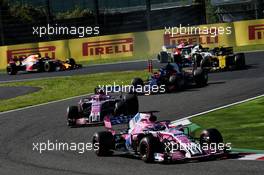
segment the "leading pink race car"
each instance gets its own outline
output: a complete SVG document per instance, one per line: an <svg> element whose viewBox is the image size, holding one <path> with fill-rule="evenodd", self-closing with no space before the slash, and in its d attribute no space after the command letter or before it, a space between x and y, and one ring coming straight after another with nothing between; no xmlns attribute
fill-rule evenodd
<svg viewBox="0 0 264 175"><path fill-rule="evenodd" d="M135 155L133 156L139 157L144 161L148 163L153 162L168 162L188 160L197 160L213 158L218 158L226 155L228 149L228 145L223 143L223 139L221 134L218 130L213 128L202 131L199 138L194 138L190 132L189 126L177 125L176 126L169 121L156 121L157 117L153 115L153 112L143 112L131 117L128 128L120 132L118 132L112 128L112 125L127 123L127 116L116 118L105 117L105 126L108 131L103 131L95 133L92 140L94 145L98 145L98 149L95 149L95 153L99 156L104 156L111 155L115 151Z"/></svg>

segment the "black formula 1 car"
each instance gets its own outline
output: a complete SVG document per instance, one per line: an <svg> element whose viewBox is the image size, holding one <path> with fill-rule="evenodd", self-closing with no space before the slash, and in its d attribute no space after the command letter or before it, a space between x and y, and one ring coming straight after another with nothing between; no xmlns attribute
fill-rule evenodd
<svg viewBox="0 0 264 175"><path fill-rule="evenodd" d="M207 85L208 79L208 75L207 71L199 67L194 67L191 62L187 64L185 61L184 65L182 64L172 63L168 63L165 67L161 68L158 72L154 72L150 77L150 78L145 81L144 81L140 78L137 77L133 79L131 83L134 88L133 87L134 92L135 92L139 93L137 88L141 89L141 87L147 87L143 89L146 90L144 91L155 93L160 93L176 91L182 90L187 87L193 84L197 85L198 87L202 87ZM160 89L156 92L152 89Z"/></svg>
<svg viewBox="0 0 264 175"><path fill-rule="evenodd" d="M60 71L76 69L80 68L83 66L80 64L76 64L76 61L72 58L70 58L65 61L58 60L56 59L52 59L48 57L43 57L42 58L40 54L32 54L25 58L22 57L18 59L14 59L10 60L7 66L6 70L9 75L13 75L18 74L16 73L20 71L33 72L45 72Z"/></svg>

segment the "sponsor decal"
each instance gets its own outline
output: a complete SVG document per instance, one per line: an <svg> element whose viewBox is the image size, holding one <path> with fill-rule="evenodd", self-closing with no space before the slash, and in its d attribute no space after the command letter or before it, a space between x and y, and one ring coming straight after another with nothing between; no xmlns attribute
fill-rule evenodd
<svg viewBox="0 0 264 175"><path fill-rule="evenodd" d="M257 25L252 25L248 26L248 39L251 40L260 40L264 38L264 24L261 24Z"/></svg>
<svg viewBox="0 0 264 175"><path fill-rule="evenodd" d="M91 42L87 42L83 43L83 56L94 56L107 55L125 53L132 53L134 44L133 43L133 38L121 38L123 39L106 40Z"/></svg>
<svg viewBox="0 0 264 175"><path fill-rule="evenodd" d="M34 54L39 53L43 56L48 57L55 59L55 54L56 46L46 46L44 47L28 48L17 49L7 50L7 61L9 61L11 59L16 58L14 59L21 57L26 57L31 54Z"/></svg>
<svg viewBox="0 0 264 175"><path fill-rule="evenodd" d="M179 44L183 42L188 42L190 44L217 44L218 42L218 33L215 37L211 37L211 34L207 33L209 34L184 34L186 35L177 34L174 36L169 35L171 34L164 34L164 45L174 45Z"/></svg>

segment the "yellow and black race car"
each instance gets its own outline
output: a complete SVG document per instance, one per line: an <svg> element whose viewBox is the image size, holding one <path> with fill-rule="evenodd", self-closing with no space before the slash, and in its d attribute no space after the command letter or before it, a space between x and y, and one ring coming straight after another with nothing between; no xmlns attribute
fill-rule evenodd
<svg viewBox="0 0 264 175"><path fill-rule="evenodd" d="M245 57L244 53L234 53L232 47L217 47L211 50L202 48L199 46L195 46L192 50L192 57L194 61L195 64L202 67L207 68L213 71L218 70L231 70L242 69L246 68L246 64Z"/></svg>

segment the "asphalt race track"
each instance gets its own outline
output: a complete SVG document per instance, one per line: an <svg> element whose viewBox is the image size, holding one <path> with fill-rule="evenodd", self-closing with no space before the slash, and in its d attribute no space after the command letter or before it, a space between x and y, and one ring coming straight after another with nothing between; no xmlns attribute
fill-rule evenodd
<svg viewBox="0 0 264 175"><path fill-rule="evenodd" d="M37 87L23 86L16 86L12 87L8 86L1 86L0 89L0 100L13 98L19 96L20 96L31 93L39 91L42 88Z"/></svg>
<svg viewBox="0 0 264 175"><path fill-rule="evenodd" d="M121 175L150 174L154 175L167 174L191 174L200 175L229 174L263 174L264 168L262 161L230 160L220 160L167 165L161 164L145 164L140 160L122 155L115 155L111 157L97 157L92 151L88 151L83 154L71 151L46 151L41 154L33 149L32 143L49 141L54 142L64 142L68 143L73 142L90 142L93 133L104 129L101 127L77 128L67 128L66 123L65 112L68 105L74 104L80 99L76 99L68 100L23 110L0 114L0 175L43 175L55 175L59 174L68 175L88 174L95 175L106 174ZM264 52L252 53L246 55L247 61L249 68L245 70L229 72L215 73L210 74L209 85L204 88L193 88L182 92L169 94L146 96L140 97L140 104L141 110L160 110L160 119L169 119L173 120L210 109L258 95L264 94Z"/></svg>
<svg viewBox="0 0 264 175"><path fill-rule="evenodd" d="M0 74L0 83L6 82L17 81L35 79L51 77L67 76L78 75L95 73L102 72L124 71L129 70L140 70L147 69L148 62L145 60L141 61L137 61L133 62L134 61L129 62L117 63L110 64L94 65L84 67L80 69L72 70L68 71L50 72L46 72L36 73L20 72L16 75L11 76L4 73ZM158 67L159 65L155 60L152 65Z"/></svg>

